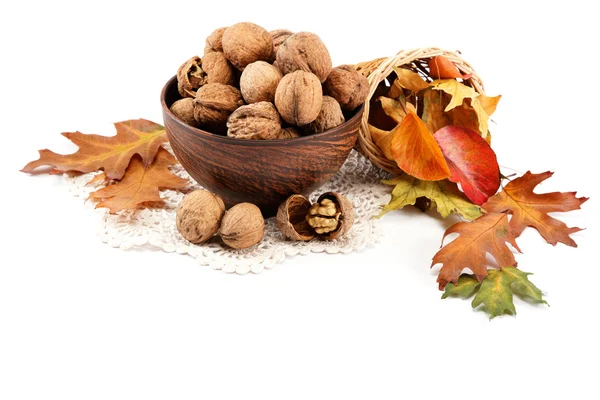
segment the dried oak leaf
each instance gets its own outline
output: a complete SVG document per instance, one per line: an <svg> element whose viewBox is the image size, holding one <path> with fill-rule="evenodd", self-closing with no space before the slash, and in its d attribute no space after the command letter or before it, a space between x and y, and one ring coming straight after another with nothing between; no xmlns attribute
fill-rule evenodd
<svg viewBox="0 0 600 400"><path fill-rule="evenodd" d="M517 263L512 252L505 243L509 243L520 252L519 248L515 241L515 237L509 229L508 215L504 213L488 213L472 222L459 222L446 230L444 238L450 234L455 233L461 234L457 238L440 249L433 258L432 267L439 263L443 264L437 280L442 291L450 281L456 285L463 269L468 268L473 272L478 281L482 281L487 276L486 257L487 252L495 259L499 266L516 266Z"/></svg>
<svg viewBox="0 0 600 400"><path fill-rule="evenodd" d="M160 197L159 190L164 189L183 189L189 182L177 176L169 170L168 166L178 162L167 150L160 148L156 155L154 162L150 166L145 166L139 157L133 157L122 180L91 193L88 198L99 202L95 208L108 208L112 214L122 210L131 209L136 209L149 203L162 204L164 200ZM96 176L90 183L101 179Z"/></svg>
<svg viewBox="0 0 600 400"><path fill-rule="evenodd" d="M570 228L563 222L547 215L551 212L565 212L580 209L581 205L589 199L584 197L576 198L576 192L563 193L559 192L540 194L533 193L533 189L540 183L552 176L553 172L546 172L539 174L533 174L528 171L525 175L508 183L501 192L492 197L482 206L486 211L491 213L508 211L512 216L510 223L510 233L515 237L519 237L527 225L534 227L548 243L555 245L560 242L573 247L577 247L576 243L569 235L582 229L575 227Z"/></svg>
<svg viewBox="0 0 600 400"><path fill-rule="evenodd" d="M400 209L408 205L414 205L420 197L427 197L437 209L441 216L445 218L451 214L457 214L468 220L474 220L482 215L481 208L471 202L458 190L457 185L446 180L438 181L422 181L410 176L404 174L391 180L383 180L382 183L389 185L395 185L390 202L385 206L379 216L380 217L390 211Z"/></svg>
<svg viewBox="0 0 600 400"><path fill-rule="evenodd" d="M148 120L140 119L114 123L117 134L110 137L92 134L84 134L80 132L66 132L61 134L79 147L78 151L72 154L64 155L58 154L46 149L39 151L40 158L27 164L21 171L31 173L38 167L48 165L59 171L76 171L84 173L92 172L103 169L109 179L121 179L132 157L136 154L140 155L145 166L151 164L161 144L168 140L164 127Z"/></svg>
<svg viewBox="0 0 600 400"><path fill-rule="evenodd" d="M525 272L513 267L505 267L498 270L488 270L488 276L481 282L477 281L472 275L464 274L459 277L457 285L450 283L446 286L442 299L452 296L460 297L466 299L476 294L472 302L472 307L475 308L483 304L483 308L489 315L491 319L504 314L516 315L516 312L513 301L513 294L530 302L541 304L548 304L543 298L541 290L534 285L527 277L532 274Z"/></svg>

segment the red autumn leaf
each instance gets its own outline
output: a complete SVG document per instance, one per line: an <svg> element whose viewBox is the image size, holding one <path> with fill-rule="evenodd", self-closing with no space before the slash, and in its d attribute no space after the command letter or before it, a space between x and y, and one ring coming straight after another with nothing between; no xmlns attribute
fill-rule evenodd
<svg viewBox="0 0 600 400"><path fill-rule="evenodd" d="M487 269L486 254L490 254L500 267L515 266L517 265L514 255L506 243L510 243L516 250L521 251L515 241L515 237L509 229L508 214L504 213L488 213L471 222L460 222L451 226L444 234L444 239L447 235L459 232L460 236L439 250L433 258L432 266L439 263L443 264L438 277L439 289L443 290L448 282L452 282L455 286L464 268L469 268L480 283L487 275Z"/></svg>
<svg viewBox="0 0 600 400"><path fill-rule="evenodd" d="M114 123L117 134L110 137L92 134L84 134L80 132L66 132L61 134L79 147L78 151L72 154L64 155L58 154L46 149L39 151L40 158L27 164L21 171L30 173L40 166L48 165L55 168L49 171L56 172L76 171L84 173L92 172L102 169L106 172L107 177L111 179L121 179L133 155L139 153L145 165L151 164L161 144L168 140L164 127L153 122L142 119Z"/></svg>
<svg viewBox="0 0 600 400"><path fill-rule="evenodd" d="M496 155L487 142L477 133L467 128L454 126L446 126L437 131L434 136L444 155L451 173L450 180L460 184L465 195L474 203L480 205L484 203L488 198L496 193L500 185L500 173Z"/></svg>
<svg viewBox="0 0 600 400"><path fill-rule="evenodd" d="M520 236L526 226L534 227L548 243L555 245L560 242L573 247L577 247L576 243L569 235L582 229L576 227L570 228L563 222L547 215L551 212L566 212L579 209L588 198L582 197L577 199L576 192L563 193L559 192L540 194L533 193L533 189L540 183L552 176L552 171L539 174L533 174L528 171L525 175L508 183L501 192L490 198L482 207L488 212L508 212L512 214L510 222L511 234L516 237Z"/></svg>
<svg viewBox="0 0 600 400"><path fill-rule="evenodd" d="M455 64L444 56L437 56L429 59L428 63L430 71L431 77L438 79L449 79L456 78L467 79L471 78L472 74L463 75L458 69Z"/></svg>
<svg viewBox="0 0 600 400"><path fill-rule="evenodd" d="M165 149L159 148L153 163L146 167L138 156L133 157L122 180L91 193L89 198L99 202L95 208L109 208L110 213L128 209L134 209L145 206L149 203L162 204L163 200L159 193L159 189L183 189L189 182L177 176L168 169L169 165L175 164L177 160ZM92 179L88 184L100 181L105 177L102 173Z"/></svg>
<svg viewBox="0 0 600 400"><path fill-rule="evenodd" d="M400 168L407 173L412 176L422 180L440 180L450 177L450 171L439 146L430 131L420 118L412 112L409 112L402 121L392 132L393 137L391 141L391 153L394 159Z"/></svg>

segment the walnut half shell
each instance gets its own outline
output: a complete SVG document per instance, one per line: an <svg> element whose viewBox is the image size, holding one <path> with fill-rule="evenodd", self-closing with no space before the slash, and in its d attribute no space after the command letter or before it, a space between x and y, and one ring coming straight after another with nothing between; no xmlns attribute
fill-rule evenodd
<svg viewBox="0 0 600 400"><path fill-rule="evenodd" d="M276 224L280 231L289 239L300 241L309 241L315 237L315 233L306 220L311 204L307 198L299 194L295 194L291 196L279 207L276 219Z"/></svg>

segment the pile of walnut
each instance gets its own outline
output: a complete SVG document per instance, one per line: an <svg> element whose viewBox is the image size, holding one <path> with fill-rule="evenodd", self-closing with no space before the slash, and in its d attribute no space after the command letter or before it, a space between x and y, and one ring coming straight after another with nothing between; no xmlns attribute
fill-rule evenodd
<svg viewBox="0 0 600 400"><path fill-rule="evenodd" d="M179 92L182 98L171 105L171 111L187 124L218 134L226 134L230 137L244 139L283 139L324 132L345 122L344 111L348 115L366 100L369 88L366 78L351 66L345 65L333 68L328 50L316 34L305 32L293 33L287 30L277 30L269 32L254 23L244 22L229 27L217 29L207 38L203 58L196 56L185 62L179 69L177 75Z"/></svg>
<svg viewBox="0 0 600 400"><path fill-rule="evenodd" d="M235 249L242 249L250 247L260 242L264 234L264 221L260 208L250 203L240 203L226 211L224 203L220 197L205 190L197 190L187 194L181 202L176 212L176 225L179 232L189 242L197 244L205 242L218 233L225 244ZM349 231L354 221L352 204L343 196L333 191L321 195L315 204L311 204L307 198L299 194L291 195L279 208L276 219L276 225L287 238L294 240L307 241L317 237L326 240L333 240L339 238Z"/></svg>

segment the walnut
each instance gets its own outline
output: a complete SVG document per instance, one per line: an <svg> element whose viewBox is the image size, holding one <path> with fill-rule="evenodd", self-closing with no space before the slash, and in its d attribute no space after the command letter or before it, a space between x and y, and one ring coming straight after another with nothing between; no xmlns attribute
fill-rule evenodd
<svg viewBox="0 0 600 400"><path fill-rule="evenodd" d="M305 134L313 134L320 133L338 126L345 122L345 119L339 103L333 98L329 96L323 96L323 102L321 110L317 118L312 122L304 127Z"/></svg>
<svg viewBox="0 0 600 400"><path fill-rule="evenodd" d="M329 192L321 195L316 203L311 206L309 200L303 196L298 194L290 196L279 208L276 219L276 224L280 231L289 239L306 241L310 240L316 236L325 240L337 239L347 233L354 221L353 208L351 203L343 196L334 192Z"/></svg>
<svg viewBox="0 0 600 400"><path fill-rule="evenodd" d="M249 64L259 60L268 61L271 59L273 52L273 40L267 31L263 28L255 24L248 22L242 22L234 25L228 28L224 31L222 39L223 51L228 60L238 69L242 70Z"/></svg>
<svg viewBox="0 0 600 400"><path fill-rule="evenodd" d="M318 77L321 83L325 82L332 67L332 63L330 55L326 47L319 37L313 33L303 32L299 32L288 37L279 47L276 57L276 63L284 75L297 70L300 70L313 73Z"/></svg>
<svg viewBox="0 0 600 400"><path fill-rule="evenodd" d="M316 119L320 112L323 100L321 84L317 76L309 72L299 70L284 76L281 80L277 88L275 95L275 104L281 116L287 123L299 126L308 124Z"/></svg>
<svg viewBox="0 0 600 400"><path fill-rule="evenodd" d="M195 56L184 63L179 69L177 74L178 82L178 91L182 97L194 97L198 88L206 84L213 83L220 83L230 85L234 85L236 80L233 67L221 52L212 52L207 54L202 58Z"/></svg>
<svg viewBox="0 0 600 400"><path fill-rule="evenodd" d="M277 87L283 75L276 67L263 61L256 61L247 66L242 73L240 80L240 90L244 99L247 104L255 103L264 101L273 102Z"/></svg>
<svg viewBox="0 0 600 400"><path fill-rule="evenodd" d="M271 36L273 41L274 49L273 58L275 58L278 50L281 44L289 37L293 34L293 32L286 29L277 29L279 30L275 30L268 32Z"/></svg>
<svg viewBox="0 0 600 400"><path fill-rule="evenodd" d="M301 137L301 135L299 131L294 127L292 127L282 128L277 138L278 139L289 139Z"/></svg>
<svg viewBox="0 0 600 400"><path fill-rule="evenodd" d="M170 110L174 115L187 124L191 126L196 126L197 124L194 117L194 99L187 97L176 101L171 105Z"/></svg>
<svg viewBox="0 0 600 400"><path fill-rule="evenodd" d="M255 205L250 203L241 203L234 206L225 213L222 220L220 230L220 235L224 243L235 249L241 249L250 247L261 241L264 233L264 219L259 208Z"/></svg>
<svg viewBox="0 0 600 400"><path fill-rule="evenodd" d="M216 133L221 133L225 131L225 124L230 114L240 106L244 104L240 91L232 86L216 83L212 83L202 86L198 91L194 103L194 117L199 124Z"/></svg>
<svg viewBox="0 0 600 400"><path fill-rule="evenodd" d="M276 218L276 224L279 230L289 239L301 241L308 241L314 238L315 234L314 229L310 226L306 220L306 216L307 216L311 207L310 201L305 196L298 194L290 196L279 208Z"/></svg>
<svg viewBox="0 0 600 400"><path fill-rule="evenodd" d="M204 53L205 55L211 52L223 52L222 40L223 34L227 27L222 27L214 31L206 38L205 45Z"/></svg>
<svg viewBox="0 0 600 400"><path fill-rule="evenodd" d="M321 195L316 203L312 205L306 217L306 221L315 231L321 239L330 240L336 239L344 235L351 227L354 221L353 209L352 205L346 198L339 194L334 192L329 192Z"/></svg>
<svg viewBox="0 0 600 400"><path fill-rule="evenodd" d="M369 84L367 78L358 72L350 65L341 65L331 70L328 78L324 84L324 93L336 99L344 110L351 111L363 103L367 98L369 91Z"/></svg>
<svg viewBox="0 0 600 400"><path fill-rule="evenodd" d="M281 130L281 121L278 113L272 103L266 102L260 102L240 107L231 114L227 122L227 136L242 139L255 139L262 140L277 139Z"/></svg>
<svg viewBox="0 0 600 400"><path fill-rule="evenodd" d="M205 190L197 190L187 194L179 205L176 215L176 225L179 232L184 238L192 243L201 243L211 238L219 229L223 215L225 211L225 205L220 197Z"/></svg>

